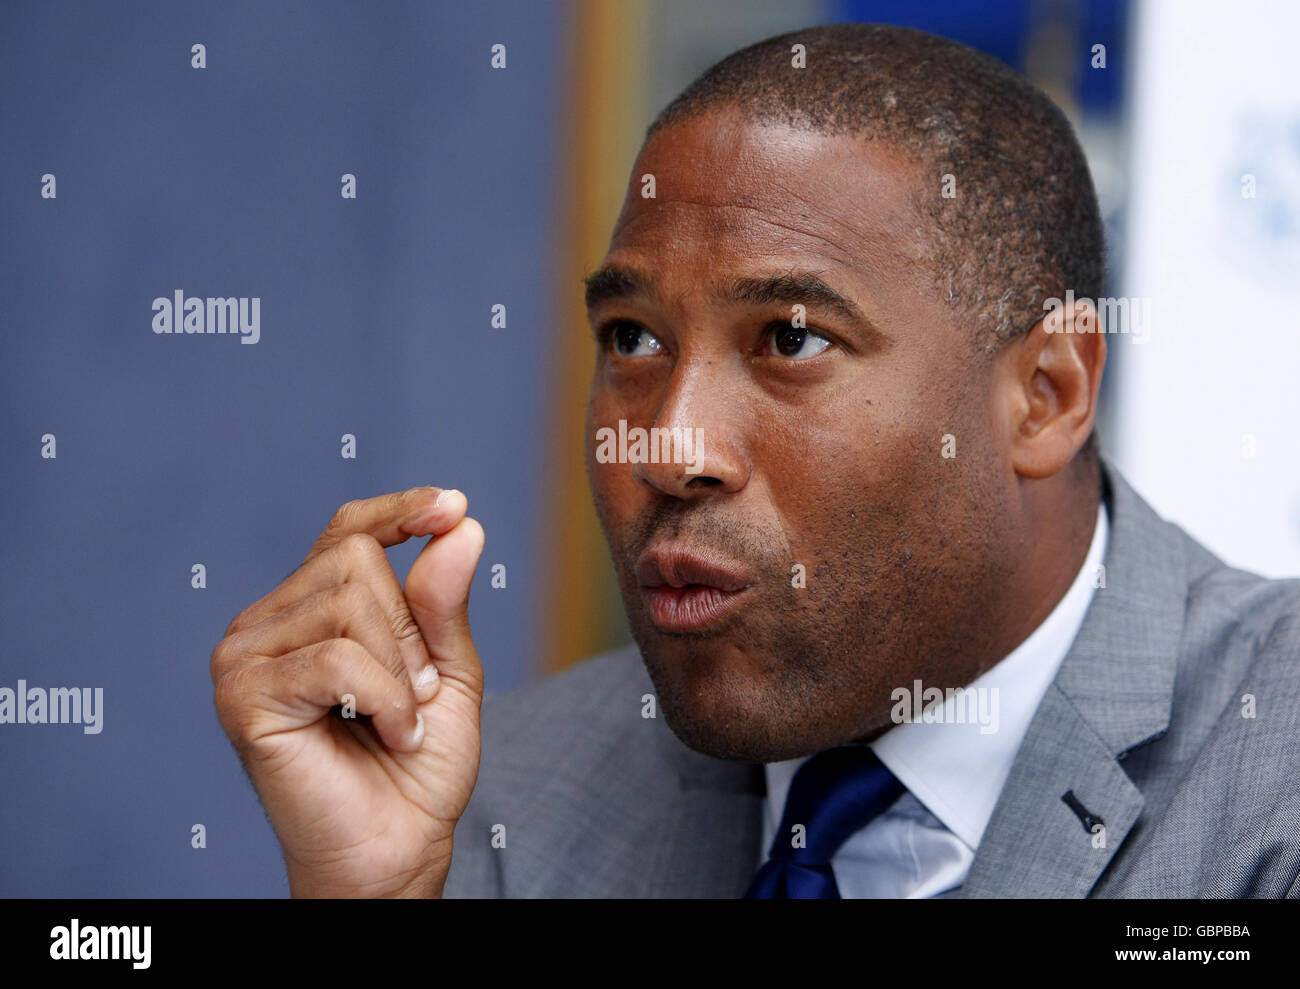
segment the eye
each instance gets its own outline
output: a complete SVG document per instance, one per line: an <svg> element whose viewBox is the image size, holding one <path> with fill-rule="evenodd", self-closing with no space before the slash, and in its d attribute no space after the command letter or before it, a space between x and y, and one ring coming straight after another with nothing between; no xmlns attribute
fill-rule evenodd
<svg viewBox="0 0 1300 989"><path fill-rule="evenodd" d="M634 357L654 355L663 351L663 345L650 333L636 324L623 321L615 321L602 328L601 334L607 345L620 357Z"/></svg>
<svg viewBox="0 0 1300 989"><path fill-rule="evenodd" d="M832 344L827 338L805 328L794 327L786 323L777 323L771 327L771 349L764 352L769 355L798 360L805 360L816 356Z"/></svg>

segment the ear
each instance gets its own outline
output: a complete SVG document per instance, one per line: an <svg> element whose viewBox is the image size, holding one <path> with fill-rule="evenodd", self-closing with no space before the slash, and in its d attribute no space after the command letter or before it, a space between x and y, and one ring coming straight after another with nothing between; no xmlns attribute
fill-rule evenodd
<svg viewBox="0 0 1300 989"><path fill-rule="evenodd" d="M1013 341L998 357L994 375L1012 466L1019 476L1045 479L1060 472L1084 445L1093 429L1097 398L1107 353L1105 334L1098 331L1097 311L1086 301L1078 301L1069 312L1062 306L1055 307L1025 335Z"/></svg>

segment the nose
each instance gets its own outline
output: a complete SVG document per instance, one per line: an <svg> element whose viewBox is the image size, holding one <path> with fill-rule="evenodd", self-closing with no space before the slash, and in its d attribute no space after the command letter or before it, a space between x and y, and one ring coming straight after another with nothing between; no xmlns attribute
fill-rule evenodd
<svg viewBox="0 0 1300 989"><path fill-rule="evenodd" d="M635 477L642 483L666 495L684 499L694 499L713 494L728 494L740 491L748 481L750 469L742 431L745 423L752 422L752 415L727 398L725 389L708 374L707 368L693 368L681 362L675 370L648 436L649 456L639 459L633 468Z"/></svg>

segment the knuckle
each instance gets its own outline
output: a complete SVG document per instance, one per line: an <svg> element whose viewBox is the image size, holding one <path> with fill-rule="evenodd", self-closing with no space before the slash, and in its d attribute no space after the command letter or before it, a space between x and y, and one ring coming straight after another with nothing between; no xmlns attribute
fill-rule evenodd
<svg viewBox="0 0 1300 989"><path fill-rule="evenodd" d="M249 622L253 606L251 605L241 610L230 622L223 633L223 639L228 638L236 633L246 626Z"/></svg>
<svg viewBox="0 0 1300 989"><path fill-rule="evenodd" d="M214 647L210 661L210 672L215 685L225 672L237 663L239 651L228 634Z"/></svg>
<svg viewBox="0 0 1300 989"><path fill-rule="evenodd" d="M400 643L417 640L422 642L422 636L419 626L407 608L403 608L391 618L391 630L396 640Z"/></svg>
<svg viewBox="0 0 1300 989"><path fill-rule="evenodd" d="M245 677L233 670L220 676L214 681L214 704L230 734L230 725L239 722L235 715L244 707L246 691Z"/></svg>
<svg viewBox="0 0 1300 989"><path fill-rule="evenodd" d="M336 533L350 529L360 513L360 503L354 500L342 504L334 513L326 527L326 533Z"/></svg>
<svg viewBox="0 0 1300 989"><path fill-rule="evenodd" d="M344 638L336 638L324 641L317 649L317 661L332 679L355 674L361 656L364 652L363 648L351 640Z"/></svg>
<svg viewBox="0 0 1300 989"><path fill-rule="evenodd" d="M340 540L336 549L346 559L357 565L364 565L376 560L379 555L383 555L383 547L376 538L368 533L360 532L352 532Z"/></svg>

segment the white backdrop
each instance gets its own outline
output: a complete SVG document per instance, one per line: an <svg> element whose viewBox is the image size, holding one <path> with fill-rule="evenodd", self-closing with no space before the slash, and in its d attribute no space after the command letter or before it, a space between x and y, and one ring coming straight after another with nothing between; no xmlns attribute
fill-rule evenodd
<svg viewBox="0 0 1300 989"><path fill-rule="evenodd" d="M1117 377L1108 446L1119 468L1162 514L1177 522L1229 563L1271 576L1300 576L1300 311L1295 294L1300 285L1300 56L1293 47L1300 34L1300 5L1291 0L1264 0L1227 4L1210 0L1149 0L1138 8L1132 67L1132 169L1122 295L1151 299L1152 326L1146 344L1122 335L1110 336Z"/></svg>

